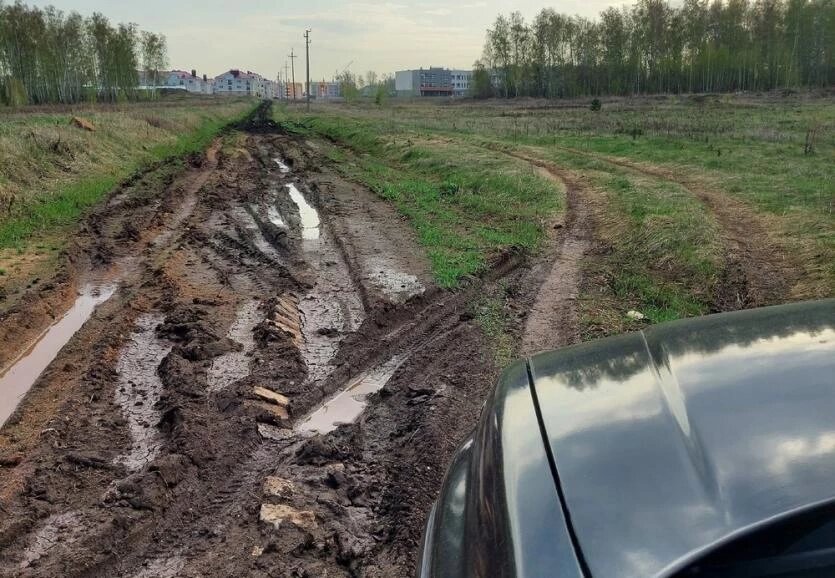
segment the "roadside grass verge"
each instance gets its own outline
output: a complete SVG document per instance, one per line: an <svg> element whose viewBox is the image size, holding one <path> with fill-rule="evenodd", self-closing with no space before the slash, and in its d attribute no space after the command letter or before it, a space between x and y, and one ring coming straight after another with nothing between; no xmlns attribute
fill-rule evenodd
<svg viewBox="0 0 835 578"><path fill-rule="evenodd" d="M603 244L600 254L584 263L585 278L595 280L586 283L580 300L590 325L602 328L591 335L616 333L637 325L624 315L630 310L637 310L653 323L704 314L710 310L723 265L722 247L718 239L718 225L707 209L687 191L674 183L629 173L595 159L560 150L544 150L525 147L525 152L583 174L587 185L594 188L604 200L597 229L598 240ZM601 315L607 318L607 323L594 323Z"/></svg>
<svg viewBox="0 0 835 578"><path fill-rule="evenodd" d="M502 293L507 291L507 287L501 286L489 294L482 296L473 306L473 314L475 319L480 326L488 342L493 353L493 360L497 368L504 368L512 362L516 354L514 345L516 341L510 332L512 322L505 305L505 295Z"/></svg>
<svg viewBox="0 0 835 578"><path fill-rule="evenodd" d="M356 121L374 125L377 133L390 140L413 134L490 148L518 149L585 177L602 199L600 211L605 217L597 229L606 249L585 262L587 283L581 301L587 338L641 326L623 315L628 308L643 312L653 322L710 312L724 264L715 220L707 208L674 181L739 198L759 216L771 238L803 271L790 299L835 296L835 145L835 106L830 99L811 96L703 96L604 100L602 112L589 111L587 101L460 102L442 105L426 102L394 102L384 107L356 104L337 107L345 122ZM668 174L670 178L647 175L608 162L620 158ZM807 137L813 137L813 150L804 153Z"/></svg>
<svg viewBox="0 0 835 578"><path fill-rule="evenodd" d="M69 125L70 114L9 114L0 131L0 250L24 251L28 242L41 233L52 234L53 230L74 224L85 210L96 203L119 183L144 167L204 150L224 126L248 113L255 106L251 101L238 100L196 107L184 103L182 108L131 107L128 111L92 112L87 116L96 127L96 132L86 132Z"/></svg>
<svg viewBox="0 0 835 578"><path fill-rule="evenodd" d="M310 116L279 110L275 119L292 132L323 137L339 145L327 151L348 177L363 183L382 197L392 202L402 214L408 217L428 255L437 282L443 287L454 287L465 277L482 271L492 257L512 247L537 252L545 235L545 227L564 206L564 192L555 184L541 177L527 164L466 143L413 132L381 133L377 125L341 116L322 113Z"/></svg>

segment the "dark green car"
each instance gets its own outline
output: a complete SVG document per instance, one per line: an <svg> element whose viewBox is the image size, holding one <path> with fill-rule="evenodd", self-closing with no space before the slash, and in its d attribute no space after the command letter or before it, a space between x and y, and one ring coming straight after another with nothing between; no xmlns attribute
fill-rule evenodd
<svg viewBox="0 0 835 578"><path fill-rule="evenodd" d="M484 410L478 427L456 455L428 522L418 572L422 577L501 576L583 578L835 576L835 301L830 300L722 314L654 326L646 330L541 354L508 367Z"/></svg>

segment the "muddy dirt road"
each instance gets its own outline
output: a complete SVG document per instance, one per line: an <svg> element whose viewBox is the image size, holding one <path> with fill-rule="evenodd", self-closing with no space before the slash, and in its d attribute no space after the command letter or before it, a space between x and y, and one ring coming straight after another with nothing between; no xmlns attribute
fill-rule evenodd
<svg viewBox="0 0 835 578"><path fill-rule="evenodd" d="M0 437L0 576L410 576L424 521L452 452L474 423L497 370L473 314L473 305L484 292L498 294L518 312L520 340L526 311L535 298L520 255L498 255L488 273L454 292L437 289L411 229L391 207L365 189L341 178L322 157L316 144L282 133L263 107L235 132L183 166L160 166L127 183L87 220L53 279L39 281L1 317L0 365L17 390L0 401L5 412Z"/></svg>

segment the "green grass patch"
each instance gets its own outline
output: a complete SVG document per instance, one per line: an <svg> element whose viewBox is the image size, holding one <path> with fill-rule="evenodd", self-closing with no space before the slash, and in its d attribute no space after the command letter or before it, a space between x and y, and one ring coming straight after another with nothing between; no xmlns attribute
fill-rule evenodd
<svg viewBox="0 0 835 578"><path fill-rule="evenodd" d="M494 356L495 365L500 368L506 367L515 358L514 339L508 330L512 322L504 307L504 302L499 296L489 295L482 298L474 307L474 313L475 319L481 328L488 341Z"/></svg>
<svg viewBox="0 0 835 578"><path fill-rule="evenodd" d="M231 115L200 115L194 128L177 134L175 138L140 150L130 161L111 167L106 171L98 170L91 176L79 178L63 184L49 194L29 195L15 205L11 214L0 219L0 249L23 249L30 238L37 233L51 228L62 227L76 223L85 210L97 203L120 182L147 166L203 151L224 127L248 114L252 106L237 110ZM123 143L123 146L136 148L136 143Z"/></svg>
<svg viewBox="0 0 835 578"><path fill-rule="evenodd" d="M277 111L276 118L286 129L306 136L318 135L339 144L328 149L326 153L346 175L365 184L379 195L393 203L402 214L408 217L428 255L436 281L443 287L454 287L465 277L483 271L491 256L513 247L531 251L538 250L544 237L544 223L564 207L563 191L553 183L536 174L528 164L464 143L431 140L418 133L397 134L393 139L376 125L334 115L290 115L285 111Z"/></svg>

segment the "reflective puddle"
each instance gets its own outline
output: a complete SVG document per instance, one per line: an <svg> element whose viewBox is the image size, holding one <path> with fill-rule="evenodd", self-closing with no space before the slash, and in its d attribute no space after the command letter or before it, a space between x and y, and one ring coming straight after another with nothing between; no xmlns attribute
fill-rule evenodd
<svg viewBox="0 0 835 578"><path fill-rule="evenodd" d="M290 167L280 159L275 157L274 161L279 167L280 172L284 174L290 173L291 171Z"/></svg>
<svg viewBox="0 0 835 578"><path fill-rule="evenodd" d="M366 407L368 396L384 387L406 359L404 355L395 357L383 364L367 371L350 381L347 387L304 419L296 426L296 430L301 433L312 433L325 434L332 431L342 424L353 423L360 415Z"/></svg>
<svg viewBox="0 0 835 578"><path fill-rule="evenodd" d="M209 391L215 392L225 388L237 381L249 375L249 366L250 356L255 346L253 331L256 325L260 322L259 301L252 300L245 303L239 310L235 321L229 330L228 337L242 346L242 350L228 352L214 359L207 377Z"/></svg>
<svg viewBox="0 0 835 578"><path fill-rule="evenodd" d="M320 220L318 212L312 205L310 205L302 194L293 183L286 185L292 201L297 205L300 214L303 240L318 240L320 236Z"/></svg>
<svg viewBox="0 0 835 578"><path fill-rule="evenodd" d="M88 285L84 286L74 304L64 316L45 331L35 344L14 361L11 366L0 373L0 426L4 423L14 411L21 400L42 373L54 359L67 342L77 333L99 305L108 300L116 290L116 284L102 286Z"/></svg>
<svg viewBox="0 0 835 578"><path fill-rule="evenodd" d="M160 419L160 413L156 406L162 393L163 385L157 371L160 364L172 349L172 345L156 336L155 328L164 321L164 316L157 314L143 314L136 320L136 326L123 350L117 365L119 380L115 398L127 421L132 441L131 451L127 454L116 458L116 463L122 463L131 471L139 470L152 460L160 448L161 443L156 426Z"/></svg>
<svg viewBox="0 0 835 578"><path fill-rule="evenodd" d="M258 225L250 213L242 207L236 206L228 212L234 219L247 233L250 241L259 252L277 262L281 262L281 256L275 248L267 241Z"/></svg>
<svg viewBox="0 0 835 578"><path fill-rule="evenodd" d="M276 226L282 228L287 228L287 225L283 218L281 214L275 206L270 206L268 209L267 215L270 222Z"/></svg>

